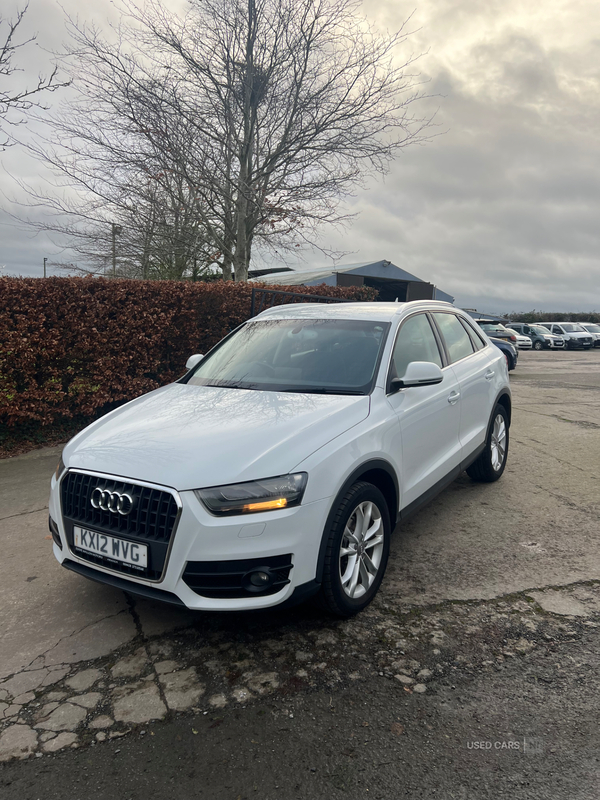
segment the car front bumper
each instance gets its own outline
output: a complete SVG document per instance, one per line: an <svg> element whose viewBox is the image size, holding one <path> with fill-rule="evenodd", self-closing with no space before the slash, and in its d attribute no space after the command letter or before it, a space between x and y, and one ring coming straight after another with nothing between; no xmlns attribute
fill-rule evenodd
<svg viewBox="0 0 600 800"><path fill-rule="evenodd" d="M192 491L176 492L180 507L162 572L156 581L123 572L119 565L98 563L73 544L73 536L69 532L70 521L63 517L58 484L53 477L49 509L57 534L53 532L55 557L64 566L91 579L113 585L130 592L183 605L190 609L234 611L266 608L290 601L296 595L318 588L315 582L320 544L330 505L329 498L291 508L233 517L218 517L210 515ZM273 586L265 591L251 586L246 576L262 569L273 576ZM127 534L118 534L96 526L96 531L127 540Z"/></svg>

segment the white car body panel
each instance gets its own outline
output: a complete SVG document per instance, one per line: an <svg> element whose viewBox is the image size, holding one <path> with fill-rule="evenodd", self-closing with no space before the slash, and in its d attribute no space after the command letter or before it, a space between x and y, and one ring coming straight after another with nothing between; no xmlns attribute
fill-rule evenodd
<svg viewBox="0 0 600 800"><path fill-rule="evenodd" d="M460 392L460 438L462 458L464 458L485 441L489 420L489 408L493 405L500 383L508 380L506 359L495 347L493 352L487 348L466 359L453 364L451 368L458 379Z"/></svg>
<svg viewBox="0 0 600 800"><path fill-rule="evenodd" d="M64 457L71 467L138 479L176 488L180 491L286 474L304 457L310 442L324 444L365 419L369 411L369 398L364 396L300 394L210 387L175 383L158 389L127 404L105 416L73 438L65 448Z"/></svg>
<svg viewBox="0 0 600 800"><path fill-rule="evenodd" d="M402 467L402 506L408 505L433 486L449 472L460 464L462 448L459 440L460 424L459 383L451 366L443 370L444 379L440 385L408 388L386 398L389 404L398 417L398 460ZM448 399L455 394L458 398L451 404Z"/></svg>

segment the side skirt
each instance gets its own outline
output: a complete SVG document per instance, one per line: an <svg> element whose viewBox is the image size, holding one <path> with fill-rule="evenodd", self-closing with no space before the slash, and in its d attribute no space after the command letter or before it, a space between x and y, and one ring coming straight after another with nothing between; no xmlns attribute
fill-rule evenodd
<svg viewBox="0 0 600 800"><path fill-rule="evenodd" d="M478 458L485 448L485 442L452 470L443 478L427 490L419 497L400 511L397 518L397 522L407 519L426 505L442 491L446 488L465 470Z"/></svg>

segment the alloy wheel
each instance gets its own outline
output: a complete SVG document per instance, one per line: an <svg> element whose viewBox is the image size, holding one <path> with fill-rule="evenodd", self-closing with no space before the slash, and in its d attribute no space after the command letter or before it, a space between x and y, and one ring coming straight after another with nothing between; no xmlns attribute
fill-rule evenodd
<svg viewBox="0 0 600 800"><path fill-rule="evenodd" d="M501 469L504 462L506 451L506 424L502 414L497 414L494 420L491 438L491 461L493 469L498 472Z"/></svg>
<svg viewBox="0 0 600 800"><path fill-rule="evenodd" d="M373 501L364 501L357 506L351 514L345 527L340 546L339 557L339 571L341 587L345 594L352 599L357 599L366 594L377 577L381 563L384 549L384 529L380 510Z"/></svg>

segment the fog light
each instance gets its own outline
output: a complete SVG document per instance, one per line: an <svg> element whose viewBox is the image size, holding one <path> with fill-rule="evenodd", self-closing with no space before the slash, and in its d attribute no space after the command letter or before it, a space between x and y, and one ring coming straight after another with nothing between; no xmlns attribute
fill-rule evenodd
<svg viewBox="0 0 600 800"><path fill-rule="evenodd" d="M271 581L270 576L265 572L256 572L251 574L250 578L250 582L255 586L259 587L263 587Z"/></svg>
<svg viewBox="0 0 600 800"><path fill-rule="evenodd" d="M245 590L254 593L259 593L268 589L272 586L274 579L274 575L268 567L266 568L259 568L250 572L243 576L242 581L242 585Z"/></svg>

